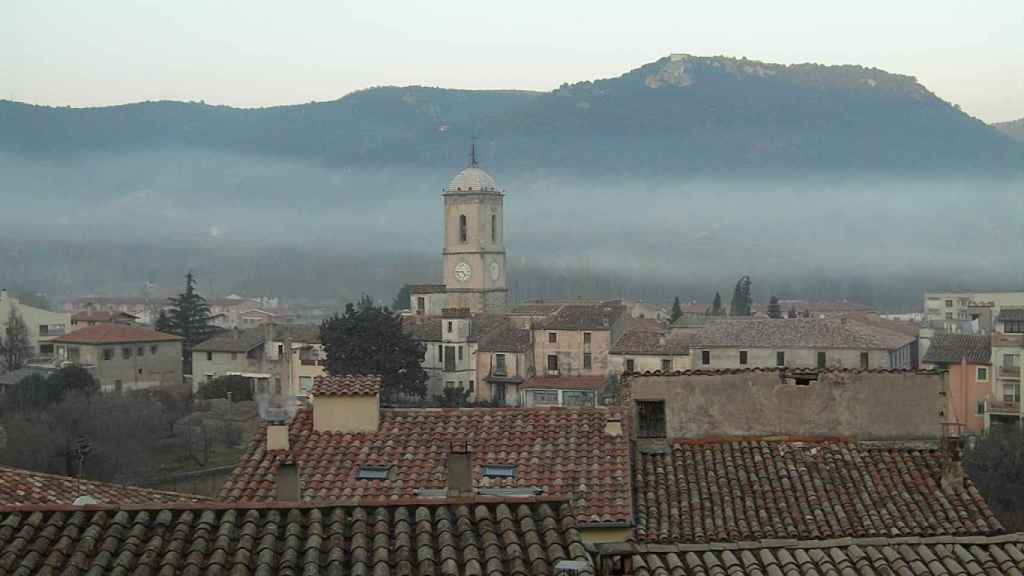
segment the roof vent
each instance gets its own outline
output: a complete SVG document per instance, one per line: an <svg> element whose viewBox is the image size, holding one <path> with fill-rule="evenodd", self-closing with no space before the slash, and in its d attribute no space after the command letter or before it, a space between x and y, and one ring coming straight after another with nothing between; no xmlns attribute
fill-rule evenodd
<svg viewBox="0 0 1024 576"><path fill-rule="evenodd" d="M95 505L100 503L97 499L91 496L87 495L81 495L74 500L72 504L74 506L82 506Z"/></svg>
<svg viewBox="0 0 1024 576"><path fill-rule="evenodd" d="M576 576L590 573L591 572L589 563L582 560L559 560L554 567L554 572L555 576Z"/></svg>

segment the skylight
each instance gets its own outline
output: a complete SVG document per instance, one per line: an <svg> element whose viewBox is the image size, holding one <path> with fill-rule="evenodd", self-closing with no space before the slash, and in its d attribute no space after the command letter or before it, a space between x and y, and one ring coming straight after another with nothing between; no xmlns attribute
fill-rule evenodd
<svg viewBox="0 0 1024 576"><path fill-rule="evenodd" d="M391 466L382 466L378 465L374 466L369 465L365 465L360 467L357 473L356 479L363 480L387 480L389 476Z"/></svg>
<svg viewBox="0 0 1024 576"><path fill-rule="evenodd" d="M492 464L490 465L484 465L482 471L482 475L487 478L516 478L516 465Z"/></svg>

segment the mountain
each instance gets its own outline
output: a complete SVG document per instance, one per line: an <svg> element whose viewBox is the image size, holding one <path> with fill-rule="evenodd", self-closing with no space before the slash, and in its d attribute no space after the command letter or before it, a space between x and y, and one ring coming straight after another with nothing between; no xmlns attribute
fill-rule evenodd
<svg viewBox="0 0 1024 576"><path fill-rule="evenodd" d="M183 146L347 166L374 163L431 166L462 155L470 136L476 136L504 169L595 171L627 174L648 171L683 174L749 171L879 170L889 172L1004 170L1018 168L1024 150L997 131L935 96L911 77L857 66L781 65L741 59L672 55L615 78L570 84L548 93L505 91L470 91L415 87L385 87L360 91L332 102L252 109L175 102L152 102L91 109L55 108L0 102L0 151L54 158L103 151L136 150L146 147Z"/></svg>
<svg viewBox="0 0 1024 576"><path fill-rule="evenodd" d="M430 282L439 279L441 187L466 164L470 140L475 137L482 164L507 193L505 204L510 292L517 297L625 294L654 300L679 296L706 301L748 273L764 296L850 300L909 308L924 289L963 288L991 289L1024 287L1018 256L1024 249L1019 223L1024 220L1024 146L935 96L912 77L857 66L781 65L734 58L673 55L612 78L563 85L551 92L454 90L423 87L380 87L355 92L335 101L252 109L179 102L148 102L99 108L59 108L0 100L0 283L48 293L136 293L149 281L176 287L188 268L199 274L204 292L354 299L366 292L389 302L401 282Z"/></svg>
<svg viewBox="0 0 1024 576"><path fill-rule="evenodd" d="M1017 120L992 124L992 126L1005 134L1018 141L1024 143L1024 118L1022 118Z"/></svg>

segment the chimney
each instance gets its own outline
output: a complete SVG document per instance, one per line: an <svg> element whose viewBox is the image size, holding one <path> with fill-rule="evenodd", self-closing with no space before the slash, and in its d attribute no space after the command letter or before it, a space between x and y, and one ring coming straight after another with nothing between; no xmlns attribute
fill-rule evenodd
<svg viewBox="0 0 1024 576"><path fill-rule="evenodd" d="M297 502L302 500L298 464L293 462L289 462L280 464L277 470L276 477L276 501Z"/></svg>
<svg viewBox="0 0 1024 576"><path fill-rule="evenodd" d="M622 423L622 417L619 415L609 415L607 419L606 418L605 434L616 437L621 436L623 432Z"/></svg>
<svg viewBox="0 0 1024 576"><path fill-rule="evenodd" d="M448 497L472 496L473 492L471 468L471 458L468 443L464 441L452 441L447 462L447 493Z"/></svg>
<svg viewBox="0 0 1024 576"><path fill-rule="evenodd" d="M268 360L272 357L272 348L274 336L274 328L272 323L268 322L263 325L264 333L264 358Z"/></svg>
<svg viewBox="0 0 1024 576"><path fill-rule="evenodd" d="M282 450L286 451L290 449L289 436L289 428L287 424L268 424L266 431L267 436L266 441L266 450L271 451L278 450Z"/></svg>
<svg viewBox="0 0 1024 576"><path fill-rule="evenodd" d="M943 433L940 443L943 458L940 485L944 492L950 493L964 489L965 475L962 462L962 443L963 437L960 432L963 425L953 424L943 424Z"/></svg>
<svg viewBox="0 0 1024 576"><path fill-rule="evenodd" d="M316 377L312 390L313 428L318 432L339 432L344 433L375 432L379 429L381 410L380 396L382 385L382 379L376 375L337 375Z"/></svg>

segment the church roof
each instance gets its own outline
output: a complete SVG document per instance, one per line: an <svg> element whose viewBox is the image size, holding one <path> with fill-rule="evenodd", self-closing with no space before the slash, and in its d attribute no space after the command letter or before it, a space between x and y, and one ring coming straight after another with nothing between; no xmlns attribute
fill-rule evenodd
<svg viewBox="0 0 1024 576"><path fill-rule="evenodd" d="M446 192L450 193L467 192L498 192L497 186L495 180L487 172L475 165L471 165L463 170L452 179L446 188Z"/></svg>

